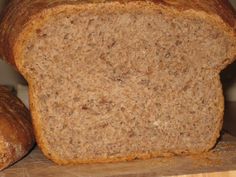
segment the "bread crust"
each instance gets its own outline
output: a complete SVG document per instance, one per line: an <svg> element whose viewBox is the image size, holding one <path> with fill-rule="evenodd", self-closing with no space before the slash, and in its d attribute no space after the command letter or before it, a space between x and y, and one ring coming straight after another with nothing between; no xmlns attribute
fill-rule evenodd
<svg viewBox="0 0 236 177"><path fill-rule="evenodd" d="M80 1L56 0L52 1L48 0L33 0L35 1L27 0L15 0L8 6L2 19L0 34L0 53L6 60L17 68L16 60L20 60L20 55L21 47L24 42L29 36L31 28L30 25L36 26L40 26L43 20L47 18L56 11L62 11L66 9L68 5L74 5L88 3L104 3L109 1ZM177 0L173 1L169 0L153 0L149 1L154 5L166 10L169 13L189 12L190 16L197 12L203 18L210 19L211 23L215 24L234 37L235 35L235 21L236 23L235 13L227 1L221 0L204 1L194 0L190 1L182 0ZM48 158L59 164L73 164L82 163L105 162L111 162L132 160L136 158L143 159L160 156L168 156L174 154L173 152L156 152L144 154L137 152L126 157L103 159L95 159L81 160L77 159L72 161L67 161L51 155L43 141L41 136L40 123L35 107L37 107L37 103L33 101L35 90L33 87L33 81L30 77L25 75L30 85L30 102L33 119L33 123L35 130L36 138L40 148ZM206 147L205 152L214 146L219 135L223 120L224 100L221 86L218 91L221 93L221 101L218 103L221 110L221 115L219 115L219 121L217 124L218 128L216 132L214 132L214 138ZM199 153L198 151L184 152L176 149L175 154L187 153L195 154ZM131 1L122 1L112 0L112 2L118 2L124 4ZM228 60L221 69L233 61L232 60ZM220 84L220 78L217 78L217 82ZM140 1L138 0L137 3L147 1ZM33 21L36 23L31 23Z"/></svg>
<svg viewBox="0 0 236 177"><path fill-rule="evenodd" d="M27 154L34 144L34 139L32 126L31 121L30 114L25 106L19 99L12 95L12 93L6 88L0 85L0 143L0 170L5 168L17 161Z"/></svg>

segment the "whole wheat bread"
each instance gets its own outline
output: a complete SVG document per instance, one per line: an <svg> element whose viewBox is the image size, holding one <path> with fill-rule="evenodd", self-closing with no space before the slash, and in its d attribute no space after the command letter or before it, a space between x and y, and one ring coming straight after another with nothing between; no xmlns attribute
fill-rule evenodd
<svg viewBox="0 0 236 177"><path fill-rule="evenodd" d="M29 111L21 101L13 95L9 89L3 86L0 86L0 171L19 160L28 153L33 146L34 142L33 130Z"/></svg>
<svg viewBox="0 0 236 177"><path fill-rule="evenodd" d="M35 0L15 0L9 5L2 20L1 29L1 54L20 71L27 80L30 88L30 103L37 140L38 144L46 156L59 164L101 162L111 162L171 155L176 154L193 154L207 151L214 146L221 130L224 108L223 97L219 74L222 69L232 62L236 53L235 22L235 13L226 0L195 0L115 1Z"/></svg>

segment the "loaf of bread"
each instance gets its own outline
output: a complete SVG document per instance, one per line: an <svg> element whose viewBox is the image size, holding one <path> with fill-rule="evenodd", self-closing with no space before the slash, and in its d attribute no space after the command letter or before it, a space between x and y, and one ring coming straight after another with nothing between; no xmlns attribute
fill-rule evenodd
<svg viewBox="0 0 236 177"><path fill-rule="evenodd" d="M31 122L30 113L21 101L12 94L8 88L0 86L0 171L19 160L27 154L34 144L33 128Z"/></svg>
<svg viewBox="0 0 236 177"><path fill-rule="evenodd" d="M172 155L201 153L209 150L215 145L222 126L224 107L224 101L219 74L224 67L233 62L236 54L235 19L235 13L227 0L134 0L122 1L114 0L108 1L98 0L13 0L5 11L2 19L0 37L1 55L18 69L29 83L30 97L30 104L38 145L46 156L59 164L70 164L100 162L112 162Z"/></svg>

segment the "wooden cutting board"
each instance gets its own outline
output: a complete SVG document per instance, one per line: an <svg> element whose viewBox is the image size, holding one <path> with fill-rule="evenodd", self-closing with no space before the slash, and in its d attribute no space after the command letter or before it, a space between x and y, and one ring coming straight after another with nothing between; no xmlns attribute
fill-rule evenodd
<svg viewBox="0 0 236 177"><path fill-rule="evenodd" d="M147 177L170 176L177 176L179 175L187 177L236 177L236 138L228 135L224 135L222 140L218 144L215 149L210 152L201 155L184 157L159 158L147 160L139 160L131 162L107 164L96 164L72 166L59 166L46 159L42 154L40 150L36 147L29 155L19 162L6 170L0 173L0 177L104 177Z"/></svg>

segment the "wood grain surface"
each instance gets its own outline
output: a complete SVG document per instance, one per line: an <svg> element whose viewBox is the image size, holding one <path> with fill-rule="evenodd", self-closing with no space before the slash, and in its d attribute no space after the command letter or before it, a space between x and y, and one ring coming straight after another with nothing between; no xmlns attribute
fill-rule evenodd
<svg viewBox="0 0 236 177"><path fill-rule="evenodd" d="M1 173L0 172L0 177L104 177L151 177L166 176L201 177L236 177L236 138L228 135L224 135L222 140L218 144L215 149L210 152L200 155L182 157L160 158L141 161L139 160L131 162L108 164L96 164L72 166L58 166L45 158L37 147L26 157L18 163L9 168Z"/></svg>

